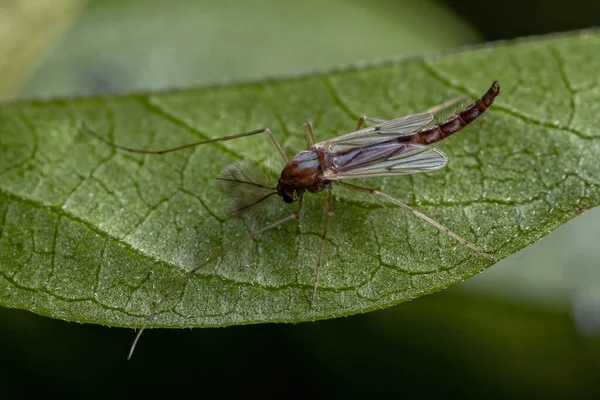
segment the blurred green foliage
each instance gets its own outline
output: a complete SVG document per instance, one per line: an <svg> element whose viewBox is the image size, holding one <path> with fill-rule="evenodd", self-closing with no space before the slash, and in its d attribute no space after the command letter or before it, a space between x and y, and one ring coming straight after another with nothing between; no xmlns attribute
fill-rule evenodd
<svg viewBox="0 0 600 400"><path fill-rule="evenodd" d="M33 96L43 93L58 94L122 92L227 82L312 72L340 66L395 57L416 55L455 47L462 44L479 42L480 36L459 18L433 1L351 0L310 0L285 2L278 0L206 0L202 1L180 0L148 2L144 0L104 0L91 2L88 8L82 12L63 39L37 68L19 92L23 96ZM423 19L414 17L420 15L437 23L423 30Z"/></svg>
<svg viewBox="0 0 600 400"><path fill-rule="evenodd" d="M50 2L43 0L2 0L0 4L0 99L7 97L14 93L28 76L33 65L44 56L77 13L78 9L82 6L82 2L77 0L58 0Z"/></svg>

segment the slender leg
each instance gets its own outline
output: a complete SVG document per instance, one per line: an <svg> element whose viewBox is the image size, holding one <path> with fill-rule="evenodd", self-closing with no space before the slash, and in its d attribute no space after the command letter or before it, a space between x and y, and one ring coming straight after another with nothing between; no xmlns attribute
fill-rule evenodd
<svg viewBox="0 0 600 400"><path fill-rule="evenodd" d="M248 136L250 136L261 133L266 133L286 163L288 159L285 153L269 129L265 128L233 135L196 142L172 148L160 150L152 150L136 149L111 143L85 125L83 123L82 129L87 133L108 145L114 148L133 153L150 154L155 154L160 155L205 144L222 141L222 142Z"/></svg>
<svg viewBox="0 0 600 400"><path fill-rule="evenodd" d="M438 112L455 104L465 100L469 96L465 95L462 95L444 102L438 105L432 107L424 111L424 113L435 114Z"/></svg>
<svg viewBox="0 0 600 400"><path fill-rule="evenodd" d="M317 266L315 272L315 276L313 292L312 300L313 306L315 303L316 293L318 284L319 276L320 269L322 264L324 254L326 239L327 232L334 214L332 204L332 190L328 190L327 195L327 207L326 218L324 228L322 234L320 248L318 258Z"/></svg>
<svg viewBox="0 0 600 400"><path fill-rule="evenodd" d="M386 120L378 118L366 116L364 115L360 117L357 122L356 129L354 130L359 130L365 121L368 121L378 123L386 122Z"/></svg>
<svg viewBox="0 0 600 400"><path fill-rule="evenodd" d="M466 99L467 97L466 95L462 95L432 107L422 112L425 113L434 114L457 103ZM386 122L386 120L367 116L361 116L357 122L356 130L359 130L362 125L364 121L368 121L378 123Z"/></svg>
<svg viewBox="0 0 600 400"><path fill-rule="evenodd" d="M221 258L234 248L267 231L285 223L295 219L299 216L303 203L303 199L301 196L298 201L298 206L295 212L286 217L279 220L251 233L235 242L227 248L222 250L196 267L189 271L175 283L150 312L147 316L144 323L138 332L131 346L127 359L131 359L137 343L143 332L156 314L162 305L170 298L195 274L204 267Z"/></svg>
<svg viewBox="0 0 600 400"><path fill-rule="evenodd" d="M489 259L494 262L498 261L492 256L484 252L473 244L439 223L422 213L400 201L374 189L365 188L341 182L335 182L341 186L353 190L373 195L383 199L409 211L419 218L456 239L457 241L473 250L477 253Z"/></svg>
<svg viewBox="0 0 600 400"><path fill-rule="evenodd" d="M316 142L313 129L312 127L312 123L310 122L305 123L306 133L307 144L308 148L311 148L314 143Z"/></svg>

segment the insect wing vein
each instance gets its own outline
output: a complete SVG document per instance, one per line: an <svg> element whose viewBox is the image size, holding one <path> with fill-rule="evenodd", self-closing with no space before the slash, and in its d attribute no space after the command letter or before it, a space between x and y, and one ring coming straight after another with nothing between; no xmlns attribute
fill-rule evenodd
<svg viewBox="0 0 600 400"><path fill-rule="evenodd" d="M387 156L377 158L374 154L370 159L360 163L354 163L350 162L346 165L340 168L331 168L324 172L323 178L329 180L337 180L377 176L414 174L433 171L444 167L447 163L447 158L441 150L423 145L417 144L398 144L400 147L398 151L392 152L382 149L380 154L387 153Z"/></svg>
<svg viewBox="0 0 600 400"><path fill-rule="evenodd" d="M422 128L433 120L433 115L426 113L411 115L380 123L367 128L362 129L325 141L315 144L313 148L328 152L335 152L346 151L353 148L373 145L382 142L390 140L397 137L408 135L417 131Z"/></svg>

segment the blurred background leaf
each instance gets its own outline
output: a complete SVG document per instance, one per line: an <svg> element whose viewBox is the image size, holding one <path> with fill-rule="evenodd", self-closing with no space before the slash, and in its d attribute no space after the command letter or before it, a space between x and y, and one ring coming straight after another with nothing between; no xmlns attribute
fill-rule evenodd
<svg viewBox="0 0 600 400"><path fill-rule="evenodd" d="M14 310L0 309L0 351L5 362L0 365L0 389L7 398L21 396L31 379L47 391L102 398L118 389L120 393L158 393L162 382L164 392L171 394L182 384L193 381L204 391L216 387L226 394L239 385L246 388L246 397L278 397L294 387L297 394L316 397L352 397L380 395L457 395L463 397L597 397L600 365L598 273L600 256L600 213L598 208L571 221L536 244L455 288L383 311L345 319L293 326L273 325L187 331L155 331L146 336L146 351L131 365L122 360L134 332L57 321ZM0 49L18 48L25 63L8 63L14 72L0 74L1 95L30 96L156 89L310 72L340 65L453 49L458 45L600 25L599 5L584 0L532 2L509 0L501 2L461 1L333 1L299 7L300 2L208 2L178 1L167 7L160 1L89 1L58 43L43 34L45 46L38 46L37 28L59 33L67 23L54 25L53 19L26 25L31 36L8 40L5 27L15 22L0 22ZM29 0L2 1L0 7L30 4ZM67 10L59 13L67 22L75 12ZM46 17L61 9L58 5ZM29 55L27 46L37 49Z"/></svg>
<svg viewBox="0 0 600 400"><path fill-rule="evenodd" d="M155 89L254 79L311 72L359 62L420 54L480 41L481 37L461 19L433 1L353 0L311 0L284 2L277 0L212 0L196 1L186 0L154 1L149 4L147 0L106 0L91 2L60 42L39 66L20 90L21 95L89 93L100 93ZM422 29L426 20L436 21L434 29ZM414 16L428 16L425 20Z"/></svg>
<svg viewBox="0 0 600 400"><path fill-rule="evenodd" d="M76 15L83 2L76 0L58 0L51 2L40 0L21 1L17 0L2 0L0 4L0 99L8 96L14 92L26 78L31 69L51 48Z"/></svg>

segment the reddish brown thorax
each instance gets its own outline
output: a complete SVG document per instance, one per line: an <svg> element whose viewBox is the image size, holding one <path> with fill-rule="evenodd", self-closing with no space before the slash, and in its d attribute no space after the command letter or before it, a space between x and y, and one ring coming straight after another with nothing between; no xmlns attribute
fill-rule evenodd
<svg viewBox="0 0 600 400"><path fill-rule="evenodd" d="M320 192L332 184L319 178L323 170L316 150L307 150L299 153L292 158L287 164L282 171L278 184L276 188L279 196L281 196L285 202L290 203L296 201L298 196L301 196L306 190L312 193L316 193Z"/></svg>

